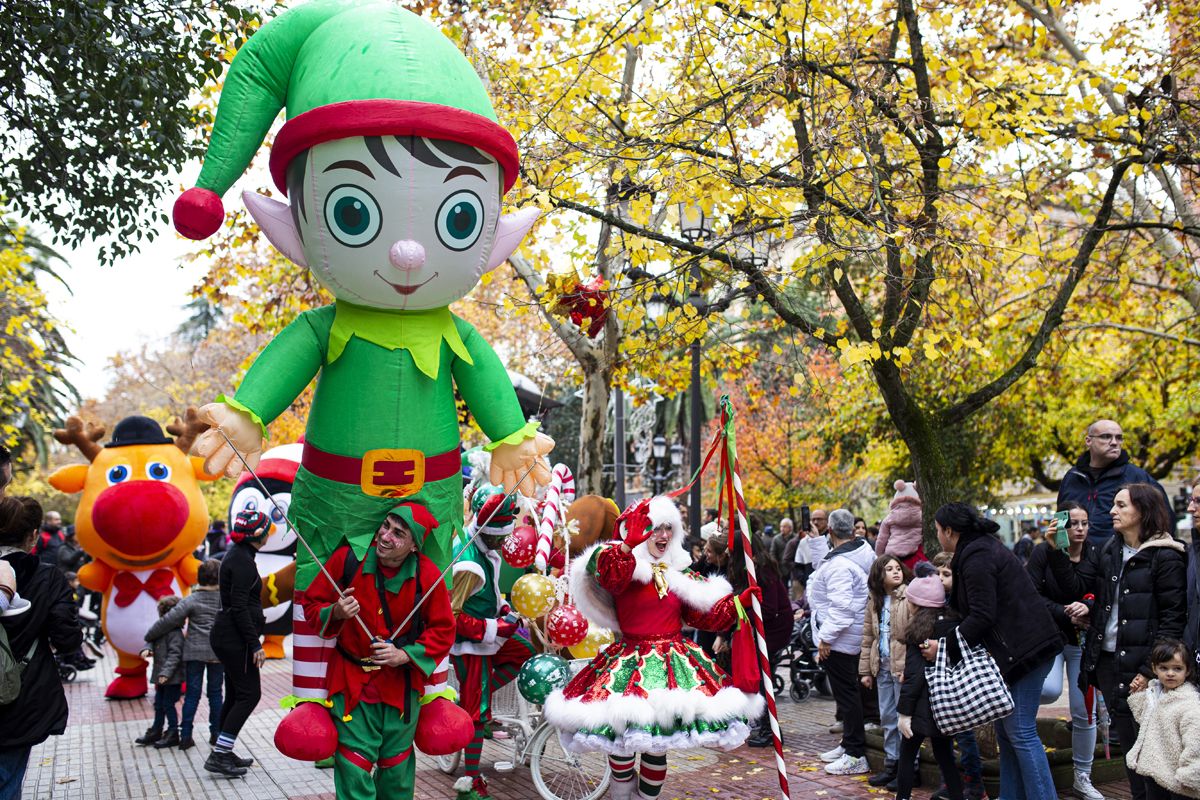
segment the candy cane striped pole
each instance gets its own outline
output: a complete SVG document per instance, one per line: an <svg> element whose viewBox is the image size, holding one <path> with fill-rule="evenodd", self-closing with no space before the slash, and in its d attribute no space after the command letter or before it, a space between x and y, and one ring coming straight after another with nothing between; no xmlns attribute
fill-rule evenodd
<svg viewBox="0 0 1200 800"><path fill-rule="evenodd" d="M758 586L752 549L747 513L737 459L733 420L734 416L733 407L727 395L720 400L722 429L725 446L722 450L721 467L724 490L730 506L730 514L741 536L734 535L734 524L730 526L730 550L736 542L740 542L750 587ZM759 597L753 596L750 617L754 630L761 676L773 738L780 787L783 800L789 800L790 793L771 671L762 621L763 617Z"/></svg>
<svg viewBox="0 0 1200 800"><path fill-rule="evenodd" d="M551 550L554 529L562 522L565 505L575 497L575 485L573 475L567 466L561 463L555 465L552 470L551 480L547 490L540 526L534 566L542 573L546 570Z"/></svg>

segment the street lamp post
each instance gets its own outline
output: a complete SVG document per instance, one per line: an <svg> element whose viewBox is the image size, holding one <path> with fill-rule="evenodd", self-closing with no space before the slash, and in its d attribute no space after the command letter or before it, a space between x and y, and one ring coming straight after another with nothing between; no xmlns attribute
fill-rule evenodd
<svg viewBox="0 0 1200 800"><path fill-rule="evenodd" d="M696 478L689 496L689 529L692 535L698 535L701 525L701 482L698 473L701 466L701 431L700 418L702 414L700 345L698 339L690 344L691 370L689 440L692 472ZM681 233L687 241L696 242L712 234L711 221L699 204L682 202L679 206ZM694 258L690 272L692 286L688 301L699 311L701 274L699 260Z"/></svg>

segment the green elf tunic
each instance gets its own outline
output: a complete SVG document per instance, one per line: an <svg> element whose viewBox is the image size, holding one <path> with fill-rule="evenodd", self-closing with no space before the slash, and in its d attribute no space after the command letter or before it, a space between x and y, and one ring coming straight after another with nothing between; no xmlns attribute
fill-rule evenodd
<svg viewBox="0 0 1200 800"><path fill-rule="evenodd" d="M371 452L411 448L428 458L452 453L457 465L460 434L454 393L455 385L490 443L489 450L503 443L515 444L535 436L537 424L525 422L505 368L494 351L472 326L445 308L402 312L368 309L341 302L302 313L270 342L254 362L229 405L250 414L264 428L292 403L314 376L319 376L306 428L305 456L294 482L289 518L324 562L344 539L362 559L380 522L400 498L423 504L441 524L422 551L441 567L450 561L453 541L463 525L462 475L458 469L440 480L413 479L412 455ZM367 475L374 469L401 485L381 488L384 494L367 493L362 482L322 478L310 460L313 451L342 458L343 471L358 475L354 460L368 460ZM304 547L297 554L296 589L306 589L319 570Z"/></svg>

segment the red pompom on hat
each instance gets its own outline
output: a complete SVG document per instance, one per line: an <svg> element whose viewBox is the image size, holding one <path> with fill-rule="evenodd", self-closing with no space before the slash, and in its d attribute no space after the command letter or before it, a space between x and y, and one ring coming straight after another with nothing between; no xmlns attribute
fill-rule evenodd
<svg viewBox="0 0 1200 800"><path fill-rule="evenodd" d="M173 223L178 232L189 239L205 240L219 229L224 219L223 203L219 195L209 189L194 187L188 189L175 200L172 213Z"/></svg>

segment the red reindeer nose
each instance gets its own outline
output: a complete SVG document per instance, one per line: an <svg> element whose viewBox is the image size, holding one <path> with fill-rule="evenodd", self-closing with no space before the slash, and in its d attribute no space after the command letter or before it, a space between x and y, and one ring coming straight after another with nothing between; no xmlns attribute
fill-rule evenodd
<svg viewBox="0 0 1200 800"><path fill-rule="evenodd" d="M94 528L103 541L119 553L131 556L145 556L165 550L180 533L189 516L189 507L185 495L173 485L157 481L139 480L114 485L101 492L94 502L92 516Z"/></svg>

